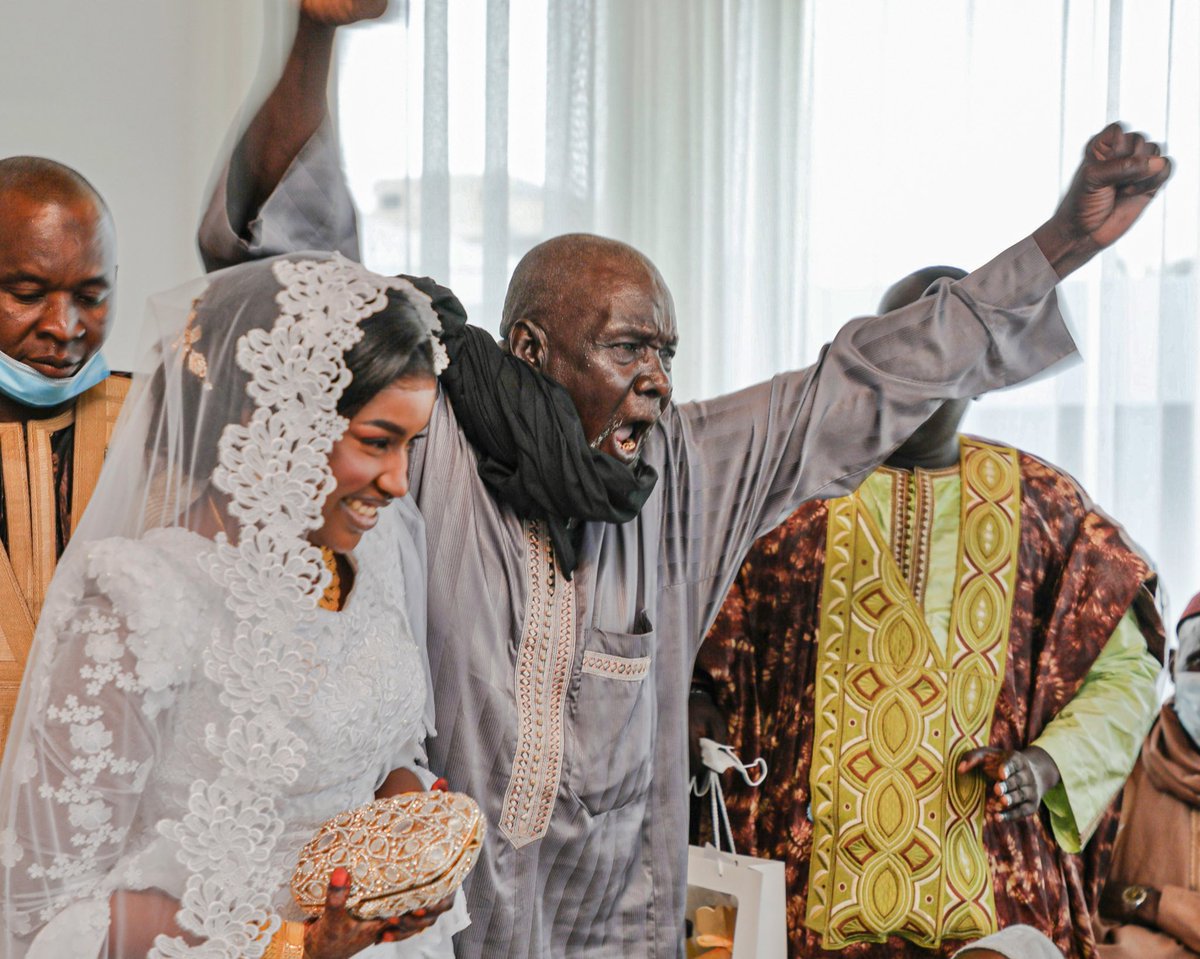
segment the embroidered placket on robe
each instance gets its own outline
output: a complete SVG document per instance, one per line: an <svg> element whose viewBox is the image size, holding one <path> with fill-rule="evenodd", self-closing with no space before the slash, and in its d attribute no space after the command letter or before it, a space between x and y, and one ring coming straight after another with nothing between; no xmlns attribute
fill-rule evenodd
<svg viewBox="0 0 1200 959"><path fill-rule="evenodd" d="M0 488L2 495L3 542L0 546L0 755L4 745L43 599L63 547L80 519L96 485L106 449L130 380L123 376L111 376L82 394L71 407L54 417L18 422L0 423Z"/></svg>
<svg viewBox="0 0 1200 959"><path fill-rule="evenodd" d="M887 542L856 495L830 503L816 687L816 714L812 784L813 848L807 925L822 932L824 948L836 949L855 941L882 941L895 932L920 945L934 946L944 938L970 939L995 931L996 919L987 855L983 845L985 786L981 777L958 777L952 773L964 753L987 742L1005 663L1019 540L1020 476L1016 451L971 440L962 441L962 515L958 570L949 642L940 650Z"/></svg>

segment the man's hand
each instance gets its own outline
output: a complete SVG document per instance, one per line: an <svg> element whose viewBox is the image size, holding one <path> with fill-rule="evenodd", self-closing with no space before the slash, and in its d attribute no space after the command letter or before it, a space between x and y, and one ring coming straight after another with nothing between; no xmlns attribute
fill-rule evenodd
<svg viewBox="0 0 1200 959"><path fill-rule="evenodd" d="M1058 768L1051 756L1039 747L1034 746L1022 751L1008 752L995 747L982 747L967 752L958 763L957 771L960 776L980 769L993 784L990 790L991 798L989 805L1002 821L1010 821L1034 815L1046 793L1059 783L1061 778Z"/></svg>
<svg viewBox="0 0 1200 959"><path fill-rule="evenodd" d="M1161 895L1160 891L1151 887L1131 887L1124 883L1110 880L1103 889L1099 903L1099 912L1103 917L1124 924L1133 923L1157 928L1158 911ZM1147 894L1143 898L1139 893L1143 891Z"/></svg>
<svg viewBox="0 0 1200 959"><path fill-rule="evenodd" d="M1060 278L1065 277L1122 236L1136 220L1171 174L1171 161L1161 155L1160 146L1139 133L1128 133L1118 123L1113 123L1090 140L1079 168L1055 214L1033 234L1035 241Z"/></svg>
<svg viewBox="0 0 1200 959"><path fill-rule="evenodd" d="M705 690L693 688L688 700L689 744L689 763L691 775L699 779L707 773L701 759L699 740L704 737L723 744L728 742L728 733L725 718L713 700Z"/></svg>
<svg viewBox="0 0 1200 959"><path fill-rule="evenodd" d="M342 26L365 20L378 18L387 10L388 0L301 0L300 9L303 16L317 23L328 26Z"/></svg>

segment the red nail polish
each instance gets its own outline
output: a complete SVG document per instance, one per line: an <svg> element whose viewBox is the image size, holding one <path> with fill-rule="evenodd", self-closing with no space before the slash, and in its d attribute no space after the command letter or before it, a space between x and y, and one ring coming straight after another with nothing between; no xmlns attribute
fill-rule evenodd
<svg viewBox="0 0 1200 959"><path fill-rule="evenodd" d="M424 918L427 913L426 909L422 908L419 908L413 911L413 915L417 918Z"/></svg>
<svg viewBox="0 0 1200 959"><path fill-rule="evenodd" d="M443 777L438 777L430 787L432 791L449 791L449 785L448 780Z"/></svg>
<svg viewBox="0 0 1200 959"><path fill-rule="evenodd" d="M330 885L335 888L340 890L349 885L350 877L346 868L339 866L332 873L330 877Z"/></svg>

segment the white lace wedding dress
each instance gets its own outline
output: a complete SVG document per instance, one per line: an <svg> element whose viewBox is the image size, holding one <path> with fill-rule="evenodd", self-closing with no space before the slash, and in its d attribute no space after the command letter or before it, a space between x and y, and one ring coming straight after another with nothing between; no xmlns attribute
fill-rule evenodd
<svg viewBox="0 0 1200 959"><path fill-rule="evenodd" d="M223 765L253 770L257 750L218 759L210 747L214 728L229 716L224 687L205 674L203 650L210 644L230 643L235 621L223 590L205 570L214 543L182 528L152 531L140 540L100 539L58 573L67 580L43 611L39 640L52 646L39 652L54 658L30 704L47 717L43 731L16 756L17 780L28 793L27 815L53 819L34 824L33 836L74 831L53 856L22 845L21 828L0 831L0 859L9 869L11 899L31 941L28 957L104 956L112 890L157 888L186 902L187 862L201 857L227 871L263 866L241 861L262 848L261 830L278 830L266 873L278 882L268 893L272 910L287 919L302 919L288 888L298 851L326 818L368 801L390 770L422 764L428 722L426 658L409 625L405 592L405 545L416 546L401 512L413 508L399 501L386 508L354 553L357 571L354 587L341 613L318 610L314 619L301 625L301 648L265 680L281 698L315 677L315 695L288 727L306 747L303 767L292 782L261 782L274 807L260 818L207 801L191 784L216 781ZM467 924L461 893L453 910L430 929L406 941L373 946L363 957L451 956L450 934ZM254 672L256 663L243 660L238 668ZM225 750L238 748L234 728Z"/></svg>

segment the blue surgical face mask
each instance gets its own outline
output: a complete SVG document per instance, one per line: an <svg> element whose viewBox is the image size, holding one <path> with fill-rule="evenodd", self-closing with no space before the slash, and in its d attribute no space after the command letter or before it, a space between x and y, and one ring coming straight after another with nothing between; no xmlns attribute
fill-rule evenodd
<svg viewBox="0 0 1200 959"><path fill-rule="evenodd" d="M73 375L60 378L49 377L0 351L0 393L17 402L28 406L48 408L67 402L103 380L109 375L109 368L102 354L98 351Z"/></svg>

